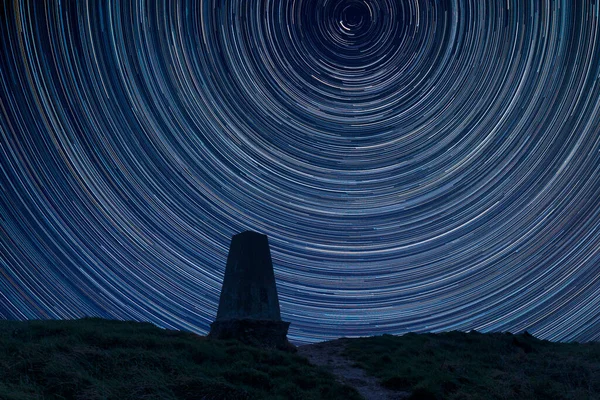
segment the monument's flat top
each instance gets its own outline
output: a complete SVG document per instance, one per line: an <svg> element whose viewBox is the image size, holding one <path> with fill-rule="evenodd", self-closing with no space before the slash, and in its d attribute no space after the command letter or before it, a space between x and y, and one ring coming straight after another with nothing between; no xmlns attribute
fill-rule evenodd
<svg viewBox="0 0 600 400"><path fill-rule="evenodd" d="M234 237L245 236L268 236L266 235L255 231L247 230L240 233L234 235Z"/></svg>

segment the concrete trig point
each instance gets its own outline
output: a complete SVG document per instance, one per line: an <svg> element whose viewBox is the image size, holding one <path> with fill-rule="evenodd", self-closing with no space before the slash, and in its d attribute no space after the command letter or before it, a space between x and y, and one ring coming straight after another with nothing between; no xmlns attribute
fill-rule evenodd
<svg viewBox="0 0 600 400"><path fill-rule="evenodd" d="M281 320L275 279L267 236L256 232L246 231L233 236L230 246L216 320L211 325L210 337L222 339L235 338L247 343L284 348L291 346L286 337L290 323Z"/></svg>

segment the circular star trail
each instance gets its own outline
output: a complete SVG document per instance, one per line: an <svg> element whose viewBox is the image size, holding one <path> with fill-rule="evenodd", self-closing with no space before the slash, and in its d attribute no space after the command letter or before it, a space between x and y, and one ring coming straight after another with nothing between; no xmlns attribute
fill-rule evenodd
<svg viewBox="0 0 600 400"><path fill-rule="evenodd" d="M545 340L600 340L600 1L352 0L52 1L15 1L0 4L0 318L20 319L94 316L151 321L161 326L205 333L215 316L231 235L249 229L269 235L283 319L292 322L289 337L298 344L346 336L451 330L528 331Z"/></svg>

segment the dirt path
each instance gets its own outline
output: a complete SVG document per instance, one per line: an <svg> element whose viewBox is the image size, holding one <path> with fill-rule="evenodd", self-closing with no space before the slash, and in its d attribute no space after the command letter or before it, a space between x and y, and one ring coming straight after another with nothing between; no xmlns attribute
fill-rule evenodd
<svg viewBox="0 0 600 400"><path fill-rule="evenodd" d="M342 354L348 339L339 339L337 340L298 347L298 353L303 356L309 359L311 363L324 367L337 376L339 381L355 388L367 400L399 400L408 398L410 393L393 391L385 388L378 384L377 379L367 375L364 370L352 366L353 362L342 355Z"/></svg>

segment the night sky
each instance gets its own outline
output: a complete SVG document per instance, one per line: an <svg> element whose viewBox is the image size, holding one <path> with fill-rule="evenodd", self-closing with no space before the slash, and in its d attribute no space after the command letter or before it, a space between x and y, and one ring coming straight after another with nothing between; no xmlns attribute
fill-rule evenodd
<svg viewBox="0 0 600 400"><path fill-rule="evenodd" d="M558 341L600 340L600 29L598 0L447 0L336 0L68 1L0 1L0 319L67 319L90 316L155 322L159 326L206 333L215 316L231 235L249 229L269 236L283 319L291 322L289 337L295 343L374 334L458 330L529 332L540 338Z"/></svg>

